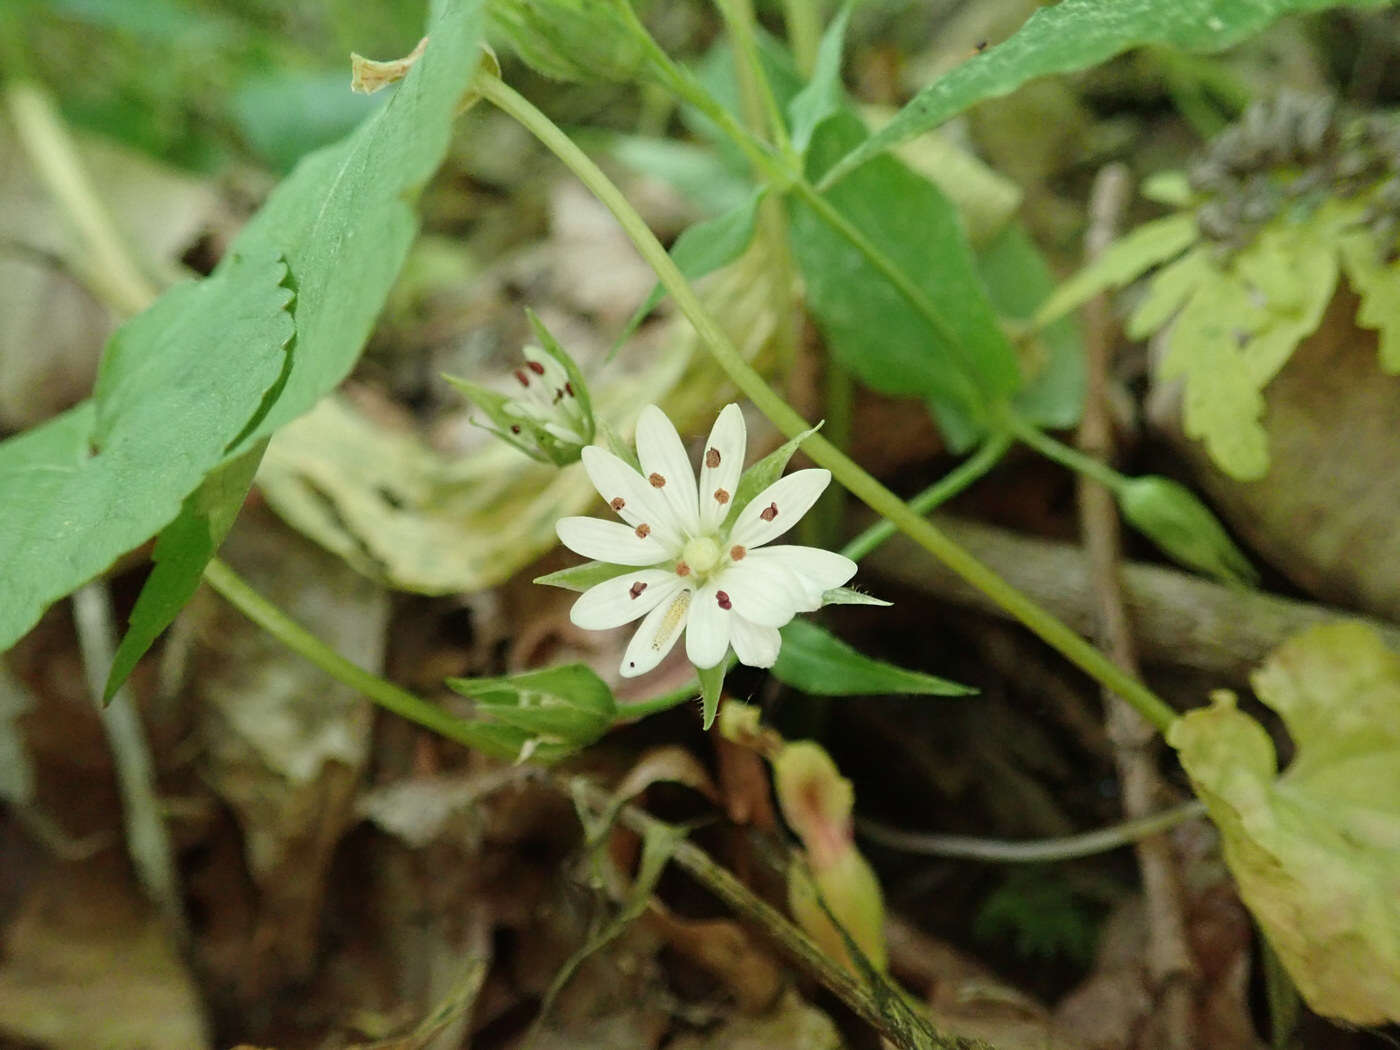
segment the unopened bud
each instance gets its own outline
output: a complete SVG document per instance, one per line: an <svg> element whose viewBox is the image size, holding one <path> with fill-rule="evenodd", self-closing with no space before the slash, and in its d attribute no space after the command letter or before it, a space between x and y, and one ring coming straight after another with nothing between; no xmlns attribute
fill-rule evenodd
<svg viewBox="0 0 1400 1050"><path fill-rule="evenodd" d="M1210 510L1185 486L1159 475L1126 479L1116 492L1120 509L1125 519L1175 561L1225 582L1249 586L1257 583L1257 573Z"/></svg>
<svg viewBox="0 0 1400 1050"><path fill-rule="evenodd" d="M504 394L456 377L443 376L486 415L492 424L484 427L533 458L563 467L580 459L582 448L592 443L595 425L588 393L579 368L533 313L527 314L542 346L526 346L523 351L524 363L516 369L507 384L512 393Z"/></svg>
<svg viewBox="0 0 1400 1050"><path fill-rule="evenodd" d="M490 0L488 9L493 29L507 41L527 65L549 78L572 82L625 82L633 80L643 68L650 49L647 34L627 0Z"/></svg>
<svg viewBox="0 0 1400 1050"><path fill-rule="evenodd" d="M794 917L831 955L855 970L845 940L831 922L832 916L871 963L882 970L886 959L883 900L878 880L854 844L852 824L854 793L850 781L842 776L826 751L812 741L800 741L784 745L772 760L777 796L784 818L803 843L804 855L789 867L789 904Z"/></svg>

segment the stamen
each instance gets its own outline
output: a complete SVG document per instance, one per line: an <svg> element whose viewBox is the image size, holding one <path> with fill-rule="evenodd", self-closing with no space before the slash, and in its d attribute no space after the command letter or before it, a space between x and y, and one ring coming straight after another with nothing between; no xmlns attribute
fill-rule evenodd
<svg viewBox="0 0 1400 1050"><path fill-rule="evenodd" d="M730 598L725 591L721 590L716 592L716 600L720 608L727 611L732 609L732 603Z"/></svg>
<svg viewBox="0 0 1400 1050"><path fill-rule="evenodd" d="M648 537L651 531L650 526L645 523L639 523L634 530L638 538L644 539Z"/></svg>
<svg viewBox="0 0 1400 1050"><path fill-rule="evenodd" d="M648 588L648 583L641 581L635 581L629 590L630 597L635 600Z"/></svg>
<svg viewBox="0 0 1400 1050"><path fill-rule="evenodd" d="M624 499L619 496L610 501L610 507L615 511L619 511L625 507L626 503Z"/></svg>
<svg viewBox="0 0 1400 1050"><path fill-rule="evenodd" d="M778 509L776 503L770 503L769 507L762 511L760 515L761 519L767 522L773 521L778 516Z"/></svg>
<svg viewBox="0 0 1400 1050"><path fill-rule="evenodd" d="M571 397L576 397L575 393L571 383L566 381L565 388L564 388L567 395Z"/></svg>
<svg viewBox="0 0 1400 1050"><path fill-rule="evenodd" d="M681 577L688 576L691 571L690 567L683 561L677 563L675 570L676 574Z"/></svg>
<svg viewBox="0 0 1400 1050"><path fill-rule="evenodd" d="M511 425L510 429L513 434L521 434L521 425Z"/></svg>
<svg viewBox="0 0 1400 1050"><path fill-rule="evenodd" d="M721 460L721 455L718 449L711 447L706 454L706 466L712 469L719 467Z"/></svg>
<svg viewBox="0 0 1400 1050"><path fill-rule="evenodd" d="M666 479L661 474L653 472L649 475L648 479L651 485L656 488L662 488L666 483Z"/></svg>
<svg viewBox="0 0 1400 1050"><path fill-rule="evenodd" d="M529 388L529 379L523 369L516 369L514 374L520 384L524 387Z"/></svg>
<svg viewBox="0 0 1400 1050"><path fill-rule="evenodd" d="M732 561L738 561L745 557L747 552L745 547L741 545L733 545L730 551L730 557Z"/></svg>
<svg viewBox="0 0 1400 1050"><path fill-rule="evenodd" d="M719 505L724 505L728 503L730 499L730 495L724 488L719 488L713 493L713 497Z"/></svg>
<svg viewBox="0 0 1400 1050"><path fill-rule="evenodd" d="M564 391L561 389L557 389L553 399L552 403L557 404L564 396Z"/></svg>
<svg viewBox="0 0 1400 1050"><path fill-rule="evenodd" d="M537 361L527 361L527 367L538 375L543 375L545 371L543 364Z"/></svg>

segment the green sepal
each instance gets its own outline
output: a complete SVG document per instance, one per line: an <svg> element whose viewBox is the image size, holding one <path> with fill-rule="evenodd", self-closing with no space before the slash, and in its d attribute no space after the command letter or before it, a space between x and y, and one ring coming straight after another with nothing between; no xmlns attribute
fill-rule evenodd
<svg viewBox="0 0 1400 1050"><path fill-rule="evenodd" d="M504 406L512 400L505 395L464 379L441 372L441 377L462 394L488 417L493 425L486 425L473 420L473 424L490 433L514 447L531 458L541 462L553 462L542 451L538 443L531 444L518 435L511 432L511 427L520 427L522 435L527 427L533 435L543 430L531 425L529 421L509 416L504 413Z"/></svg>
<svg viewBox="0 0 1400 1050"><path fill-rule="evenodd" d="M749 467L740 478L730 510L725 519L724 528L729 529L743 508L765 489L781 477L789 461L800 445L820 428L820 423L793 438Z"/></svg>
<svg viewBox="0 0 1400 1050"><path fill-rule="evenodd" d="M714 722L719 708L724 678L730 662L727 657L713 667L706 669L696 668L702 692L702 728L708 732Z"/></svg>
<svg viewBox="0 0 1400 1050"><path fill-rule="evenodd" d="M534 583L557 587L578 592L586 591L593 586L629 572L636 571L635 567L618 565L595 561L590 561L579 565L569 567L534 579Z"/></svg>
<svg viewBox="0 0 1400 1050"><path fill-rule="evenodd" d="M563 368L574 391L574 395L585 416L584 445L591 443L596 432L596 425L588 388L581 371L575 361L563 348L535 313L527 307L526 315L540 343L540 349L547 353Z"/></svg>

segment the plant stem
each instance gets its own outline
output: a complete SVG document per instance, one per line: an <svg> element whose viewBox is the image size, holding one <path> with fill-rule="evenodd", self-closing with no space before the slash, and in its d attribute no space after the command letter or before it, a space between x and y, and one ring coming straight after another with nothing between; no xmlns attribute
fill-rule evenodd
<svg viewBox="0 0 1400 1050"><path fill-rule="evenodd" d="M991 436L969 457L938 481L926 488L908 503L909 510L921 516L925 515L962 491L997 464L1010 446L1012 438L1004 432ZM855 561L859 561L894 535L898 528L887 519L883 519L870 526L846 544L840 552Z"/></svg>
<svg viewBox="0 0 1400 1050"><path fill-rule="evenodd" d="M76 227L85 251L73 255L83 263L72 263L97 297L123 314L131 315L143 311L156 298L156 288L137 268L105 206L84 170L72 139L49 95L33 83L16 82L6 88L6 103L18 137L40 179Z"/></svg>
<svg viewBox="0 0 1400 1050"><path fill-rule="evenodd" d="M294 620L255 590L225 563L216 558L205 567L204 579L217 592L247 617L294 651L339 681L356 689L387 710L468 747L477 747L479 743L468 723L427 701L354 664Z"/></svg>
<svg viewBox="0 0 1400 1050"><path fill-rule="evenodd" d="M1058 441L1021 418L1008 413L1006 417L1006 425L1015 437L1034 450L1069 469L1098 482L1115 494L1120 491L1126 480L1121 474L1100 461Z"/></svg>
<svg viewBox="0 0 1400 1050"><path fill-rule="evenodd" d="M871 841L896 850L928 856L978 860L1001 863L1036 863L1062 861L1093 855L1128 845L1166 830L1188 820L1204 816L1206 811L1202 802L1193 800L1156 813L1085 833L1048 839L1021 841L903 831L868 819L858 819L856 825L859 832Z"/></svg>
<svg viewBox="0 0 1400 1050"><path fill-rule="evenodd" d="M1092 677L1134 705L1158 729L1164 731L1176 717L1171 708L1144 685L1123 672L1083 638L1004 581L903 503L899 498L818 433L806 440L805 451L853 494L1037 634ZM808 423L783 400L747 362L703 304L669 255L622 193L568 136L526 99L489 71L481 72L475 84L483 97L518 121L558 157L611 212L688 319L712 355L739 388L784 434L793 437L809 429Z"/></svg>
<svg viewBox="0 0 1400 1050"><path fill-rule="evenodd" d="M798 69L804 78L811 78L816 62L822 33L819 6L819 0L784 0L783 6L789 41Z"/></svg>

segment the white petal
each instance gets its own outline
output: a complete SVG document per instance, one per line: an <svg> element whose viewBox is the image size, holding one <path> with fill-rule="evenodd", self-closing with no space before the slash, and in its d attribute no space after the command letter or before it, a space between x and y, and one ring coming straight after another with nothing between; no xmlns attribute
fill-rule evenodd
<svg viewBox="0 0 1400 1050"><path fill-rule="evenodd" d="M718 585L713 580L697 591L691 605L686 633L686 645L687 657L697 668L711 668L718 664L724 657L729 645L729 622L733 614L721 606L717 599Z"/></svg>
<svg viewBox="0 0 1400 1050"><path fill-rule="evenodd" d="M819 548L791 545L766 546L749 552L743 561L743 565L776 563L795 574L803 586L806 593L807 602L802 611L812 611L820 607L822 595L828 590L842 586L854 575L857 569L856 563L843 555Z"/></svg>
<svg viewBox="0 0 1400 1050"><path fill-rule="evenodd" d="M756 547L775 539L796 524L820 496L830 482L830 472L824 469L815 468L796 471L781 478L761 492L745 507L736 520L729 541L750 548Z"/></svg>
<svg viewBox="0 0 1400 1050"><path fill-rule="evenodd" d="M587 446L582 451L582 461L592 483L602 497L625 522L634 527L646 524L654 538L667 548L671 556L678 556L684 541L677 530L665 501L656 497L655 492L635 470L614 454L596 446ZM616 506L620 499L622 506Z"/></svg>
<svg viewBox="0 0 1400 1050"><path fill-rule="evenodd" d="M776 661L781 643L781 637L778 629L752 623L740 616L732 616L730 625L732 642L736 656L740 662L749 666L764 668L771 667Z"/></svg>
<svg viewBox="0 0 1400 1050"><path fill-rule="evenodd" d="M742 470L746 449L746 428L743 414L738 405L730 403L721 411L711 431L702 456L698 495L701 526L706 531L713 531L722 523L730 508Z"/></svg>
<svg viewBox="0 0 1400 1050"><path fill-rule="evenodd" d="M779 627L787 623L806 604L807 592L795 574L778 562L766 563L751 562L747 556L743 562L725 569L715 580L718 589L730 600L734 612L747 619L766 626Z"/></svg>
<svg viewBox="0 0 1400 1050"><path fill-rule="evenodd" d="M567 517L557 521L556 530L559 539L570 549L585 557L615 564L634 566L652 566L668 559L668 549L653 536L639 537L633 529L623 524L586 517Z"/></svg>
<svg viewBox="0 0 1400 1050"><path fill-rule="evenodd" d="M678 433L670 421L660 409L652 404L641 411L636 430L636 447L644 478L670 509L681 532L693 537L699 530L696 496L695 476Z"/></svg>
<svg viewBox="0 0 1400 1050"><path fill-rule="evenodd" d="M615 628L639 618L674 595L683 585L682 580L671 571L655 569L644 569L625 574L595 585L580 596L571 608L570 617L574 624L587 630L605 630Z"/></svg>
<svg viewBox="0 0 1400 1050"><path fill-rule="evenodd" d="M684 587L667 601L658 605L645 617L632 638L624 654L620 668L621 677L627 678L639 676L655 668L671 650L685 625L693 592L688 588Z"/></svg>

